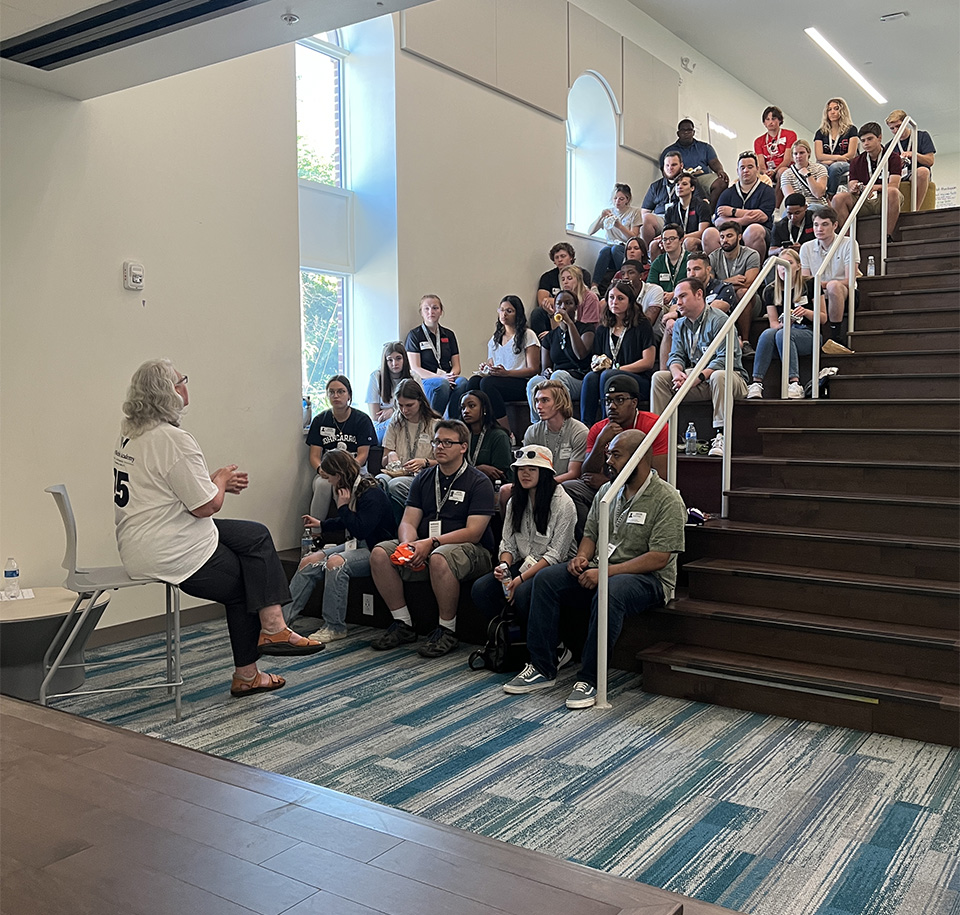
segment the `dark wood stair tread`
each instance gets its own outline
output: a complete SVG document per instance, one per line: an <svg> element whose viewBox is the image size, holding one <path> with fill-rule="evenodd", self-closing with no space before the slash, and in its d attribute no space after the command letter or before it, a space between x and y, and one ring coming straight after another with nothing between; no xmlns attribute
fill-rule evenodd
<svg viewBox="0 0 960 915"><path fill-rule="evenodd" d="M810 566L785 566L780 564L718 559L698 559L684 564L684 569L688 574L692 571L702 571L730 575L744 575L775 580L792 580L801 577L806 581L858 587L867 590L897 591L960 598L960 584L942 580L909 578L815 568Z"/></svg>
<svg viewBox="0 0 960 915"><path fill-rule="evenodd" d="M960 649L960 629L955 630L917 626L859 618L848 618L806 612L677 597L663 610L657 611L685 616L794 629L811 630L873 640L922 645L950 649Z"/></svg>
<svg viewBox="0 0 960 915"><path fill-rule="evenodd" d="M793 426L789 427L775 426L758 426L757 433L798 434L855 434L860 433L870 435L876 435L881 434L893 436L942 435L955 437L960 435L960 430L954 429L923 429L901 428L887 429L883 428L843 427L817 427L805 426L801 427Z"/></svg>
<svg viewBox="0 0 960 915"><path fill-rule="evenodd" d="M821 665L775 659L729 651L674 644L663 642L641 651L638 656L642 662L682 667L697 670L738 675L762 684L766 681L849 694L853 698L884 698L954 710L960 709L960 701L956 687L931 681Z"/></svg>
<svg viewBox="0 0 960 915"><path fill-rule="evenodd" d="M887 297L896 298L902 296L911 296L922 295L929 296L941 294L947 294L956 295L957 291L957 286L951 286L947 287L932 287L921 290L887 290L883 291L879 290L870 293L870 299L882 297Z"/></svg>
<svg viewBox="0 0 960 915"><path fill-rule="evenodd" d="M732 461L736 463L765 465L770 464L787 466L806 465L810 466L889 469L900 470L941 470L959 469L955 462L944 461L938 462L923 462L881 461L858 458L829 458L789 457L754 455L732 455Z"/></svg>

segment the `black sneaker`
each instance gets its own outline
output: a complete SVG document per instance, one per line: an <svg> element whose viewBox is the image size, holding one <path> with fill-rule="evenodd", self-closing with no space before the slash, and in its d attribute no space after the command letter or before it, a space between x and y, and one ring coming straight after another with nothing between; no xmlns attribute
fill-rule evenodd
<svg viewBox="0 0 960 915"><path fill-rule="evenodd" d="M418 637L414 628L403 621L395 620L382 634L370 643L371 648L381 651L393 649L405 644L416 642Z"/></svg>
<svg viewBox="0 0 960 915"><path fill-rule="evenodd" d="M453 632L443 627L438 627L427 639L425 643L419 647L418 654L425 658L437 658L451 652L459 647L459 641Z"/></svg>

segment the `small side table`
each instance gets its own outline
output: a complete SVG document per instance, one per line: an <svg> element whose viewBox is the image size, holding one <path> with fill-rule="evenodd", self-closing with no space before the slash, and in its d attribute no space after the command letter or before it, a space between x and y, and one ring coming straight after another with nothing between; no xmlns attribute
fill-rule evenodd
<svg viewBox="0 0 960 915"><path fill-rule="evenodd" d="M34 599L0 601L0 690L3 694L31 701L37 701L44 676L43 659L46 651L77 598L76 593L63 588L34 588ZM64 663L83 665L85 645L100 619L110 600L110 593L104 593L87 619ZM51 687L52 692L66 692L76 689L84 682L85 672L82 666L61 669L53 679Z"/></svg>

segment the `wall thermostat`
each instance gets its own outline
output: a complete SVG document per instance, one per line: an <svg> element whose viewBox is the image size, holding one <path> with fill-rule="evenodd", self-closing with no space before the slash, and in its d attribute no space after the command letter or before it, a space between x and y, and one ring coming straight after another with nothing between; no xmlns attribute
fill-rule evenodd
<svg viewBox="0 0 960 915"><path fill-rule="evenodd" d="M123 282L124 288L131 290L142 290L144 286L144 268L142 264L126 260L123 264Z"/></svg>

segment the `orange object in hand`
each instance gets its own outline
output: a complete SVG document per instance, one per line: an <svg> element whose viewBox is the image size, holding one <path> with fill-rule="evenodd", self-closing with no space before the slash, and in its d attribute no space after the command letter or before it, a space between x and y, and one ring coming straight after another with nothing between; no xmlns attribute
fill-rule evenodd
<svg viewBox="0 0 960 915"><path fill-rule="evenodd" d="M390 556L391 562L395 565L405 565L409 563L414 554L414 549L407 543L401 543ZM415 571L419 571L425 569L425 564L422 563L418 565L411 565L410 568Z"/></svg>

